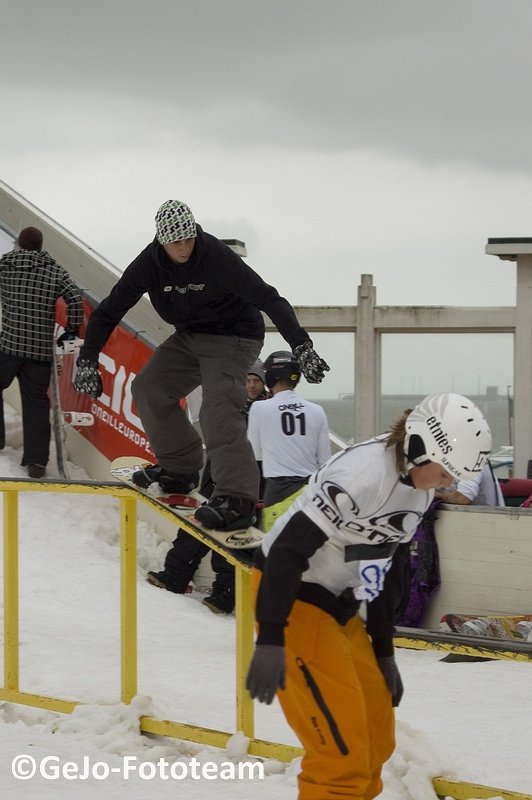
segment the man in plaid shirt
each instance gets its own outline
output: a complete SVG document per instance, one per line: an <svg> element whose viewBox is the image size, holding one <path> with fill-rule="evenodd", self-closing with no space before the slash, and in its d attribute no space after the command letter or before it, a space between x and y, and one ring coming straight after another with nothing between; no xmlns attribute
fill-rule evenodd
<svg viewBox="0 0 532 800"><path fill-rule="evenodd" d="M75 338L82 320L82 308L80 291L63 268L55 262L47 252L42 250L43 237L39 229L30 226L21 231L17 240L18 247L0 258L0 299L2 310L2 327L0 333L0 448L6 444L1 393L17 377L19 383L22 406L23 436L23 452L22 465L27 467L29 477L37 478L43 477L48 462L51 430L50 425L48 390L50 381L54 342L55 309L57 299L63 296L68 308L68 320L65 332L58 340L59 344L66 340Z"/></svg>

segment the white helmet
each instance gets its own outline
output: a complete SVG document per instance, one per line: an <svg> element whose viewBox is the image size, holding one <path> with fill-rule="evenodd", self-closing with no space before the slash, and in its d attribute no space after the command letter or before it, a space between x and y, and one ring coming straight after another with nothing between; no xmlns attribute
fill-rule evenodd
<svg viewBox="0 0 532 800"><path fill-rule="evenodd" d="M492 436L486 419L474 403L464 396L453 393L430 394L416 406L407 418L404 448L408 468L431 461L439 464L454 477L458 479L481 471L487 461L492 445Z"/></svg>

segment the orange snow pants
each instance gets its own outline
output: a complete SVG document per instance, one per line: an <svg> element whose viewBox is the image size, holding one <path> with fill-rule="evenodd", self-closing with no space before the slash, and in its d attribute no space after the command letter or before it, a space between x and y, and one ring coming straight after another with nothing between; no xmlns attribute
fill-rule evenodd
<svg viewBox="0 0 532 800"><path fill-rule="evenodd" d="M297 735L305 751L298 780L300 800L370 800L380 794L382 787L381 773L383 764L390 758L395 746L395 724L391 697L376 661L371 643L359 615L342 626L331 616L315 606L296 600L285 631L285 645L287 665L286 689L277 694L288 723ZM261 574L259 570L254 570L254 587L257 592Z"/></svg>

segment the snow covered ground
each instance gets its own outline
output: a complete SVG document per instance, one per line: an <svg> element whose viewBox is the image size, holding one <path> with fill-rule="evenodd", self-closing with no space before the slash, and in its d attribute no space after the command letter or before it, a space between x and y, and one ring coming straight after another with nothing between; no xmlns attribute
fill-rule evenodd
<svg viewBox="0 0 532 800"><path fill-rule="evenodd" d="M139 695L129 707L119 704L119 529L117 501L106 497L27 493L20 500L20 591L21 690L85 703L68 716L0 702L0 793L11 800L94 798L96 791L103 800L164 800L178 796L192 800L231 799L296 800L298 763L265 762L265 778L228 779L239 762L249 761L241 735L235 734L226 751L138 733L138 717L143 714L229 731L234 730L234 619L216 616L200 603L199 595L175 596L146 584L144 572L161 566L167 546L146 523L139 523L138 574L139 631ZM432 800L431 777L440 775L522 792L532 792L532 664L515 662L442 663L443 653L401 650L396 653L407 691L397 714L398 747L385 769L382 800ZM7 446L0 454L0 476L26 477L20 462L21 430L19 417L6 406ZM256 706L256 736L269 740L297 744L278 707ZM38 769L34 778L16 779L12 773L12 760L21 754L32 758ZM83 469L71 465L72 478L86 479ZM58 477L52 461L47 476ZM21 760L20 769L25 771L32 762ZM168 767L156 766L162 758Z"/></svg>

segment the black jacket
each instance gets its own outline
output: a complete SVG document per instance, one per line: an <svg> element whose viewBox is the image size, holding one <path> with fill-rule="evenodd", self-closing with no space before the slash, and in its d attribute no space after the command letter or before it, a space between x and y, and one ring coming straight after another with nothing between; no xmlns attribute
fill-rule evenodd
<svg viewBox="0 0 532 800"><path fill-rule="evenodd" d="M85 336L85 342L80 354L82 358L97 360L98 354L122 317L147 293L153 306L162 319L179 330L219 335L232 335L261 341L264 336L264 323L260 310L266 313L292 348L310 339L299 323L292 307L273 287L269 285L224 243L198 227L194 249L187 263L180 265L172 262L156 239L142 251L127 268L109 295L91 315Z"/></svg>

